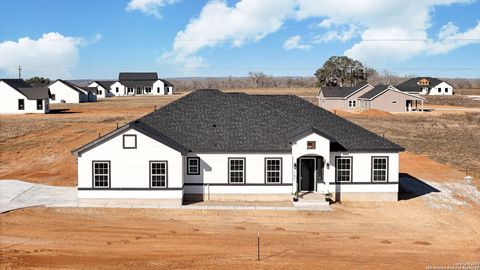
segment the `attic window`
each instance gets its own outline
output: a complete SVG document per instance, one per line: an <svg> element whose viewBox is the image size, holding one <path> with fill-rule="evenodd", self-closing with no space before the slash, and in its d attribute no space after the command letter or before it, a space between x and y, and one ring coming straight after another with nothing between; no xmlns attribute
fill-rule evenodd
<svg viewBox="0 0 480 270"><path fill-rule="evenodd" d="M135 134L125 134L127 135L123 135L123 148L126 149L136 149L137 147L137 138Z"/></svg>
<svg viewBox="0 0 480 270"><path fill-rule="evenodd" d="M398 102L396 100L392 100L392 104L396 104Z"/></svg>
<svg viewBox="0 0 480 270"><path fill-rule="evenodd" d="M316 149L316 141L307 141L307 149Z"/></svg>

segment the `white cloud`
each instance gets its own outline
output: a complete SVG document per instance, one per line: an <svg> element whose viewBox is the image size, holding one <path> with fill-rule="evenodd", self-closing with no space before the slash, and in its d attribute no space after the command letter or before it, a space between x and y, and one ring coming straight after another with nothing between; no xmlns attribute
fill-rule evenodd
<svg viewBox="0 0 480 270"><path fill-rule="evenodd" d="M247 43L259 41L266 36L279 30L282 26L287 17L294 13L295 0L285 0L281 1L275 0L243 0L237 3L232 7L228 6L227 1L216 0L212 0L205 5L197 18L192 19L183 31L178 32L175 38L172 52L167 53L172 58L182 61L194 59L196 63L203 62L203 59L199 59L193 56L199 51L204 48L213 47L226 44L230 44L234 47L240 47Z"/></svg>
<svg viewBox="0 0 480 270"><path fill-rule="evenodd" d="M427 52L429 54L443 54L447 53L452 50L460 47L472 44L480 44L480 22L477 22L476 26L462 33L459 33L459 29L456 25L451 22L447 23L449 24L444 25L438 34L438 40L431 43Z"/></svg>
<svg viewBox="0 0 480 270"><path fill-rule="evenodd" d="M203 8L198 17L192 19L183 31L178 32L175 38L172 51L168 53L172 59L194 59L198 62L196 54L202 49L230 44L234 47L239 47L262 39L268 35L276 32L289 20L303 21L307 19L318 18L320 22L316 25L318 33L309 33L315 37L310 40L305 40L299 35L294 35L282 45L287 49L299 48L306 49L318 43L336 41L345 42L359 37L359 41L343 54L365 62L372 66L386 65L389 63L402 61L422 54L443 53L475 42L453 42L445 37L469 37L477 35L477 26L462 33L454 24L446 25L435 38L429 37L427 31L432 25L431 18L435 7L463 3L470 3L474 0L419 0L415 1L395 0L371 0L367 1L333 0L314 1L310 0L241 0L233 6L229 6L225 0L211 0Z"/></svg>
<svg viewBox="0 0 480 270"><path fill-rule="evenodd" d="M167 5L171 5L176 3L180 1L178 0L131 0L128 4L126 8L127 11L131 11L138 10L147 15L149 15L153 16L157 18L162 18L160 11L161 8Z"/></svg>
<svg viewBox="0 0 480 270"><path fill-rule="evenodd" d="M283 46L286 50L297 49L306 50L304 49L309 49L312 47L309 45L301 44L301 39L300 35L296 35L291 37L285 41Z"/></svg>
<svg viewBox="0 0 480 270"><path fill-rule="evenodd" d="M4 71L11 76L16 76L18 64L22 66L24 77L39 76L54 78L69 78L71 70L78 64L79 58L79 48L91 44L100 40L102 37L99 33L93 38L89 40L84 38L63 36L61 33L51 32L42 35L38 40L34 40L28 37L21 38L17 41L6 41L0 42L0 70Z"/></svg>
<svg viewBox="0 0 480 270"><path fill-rule="evenodd" d="M323 34L319 35L316 36L313 42L313 43L317 44L327 42L337 41L344 42L350 40L359 34L359 28L352 24L345 28L336 30L332 30L328 31Z"/></svg>

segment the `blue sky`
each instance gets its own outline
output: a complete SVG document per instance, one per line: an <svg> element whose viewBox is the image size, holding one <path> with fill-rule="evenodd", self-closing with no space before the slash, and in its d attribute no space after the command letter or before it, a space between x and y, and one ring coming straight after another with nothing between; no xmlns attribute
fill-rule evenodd
<svg viewBox="0 0 480 270"><path fill-rule="evenodd" d="M171 0L0 0L0 77L15 77L18 64L22 66L24 77L39 76L72 79L90 78L95 79L116 77L119 71L156 71L163 77L204 76L246 76L249 71L260 71L277 76L310 76L331 55L346 55L359 60L380 71L385 69L401 75L423 75L479 78L480 71L480 1L466 0L372 0L368 1L328 0L321 1L305 0L243 0L239 1Z"/></svg>

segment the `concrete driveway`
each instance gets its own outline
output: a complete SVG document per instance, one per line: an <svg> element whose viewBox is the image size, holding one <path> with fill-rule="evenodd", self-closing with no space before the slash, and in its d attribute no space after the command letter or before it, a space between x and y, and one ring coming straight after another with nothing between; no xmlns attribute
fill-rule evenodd
<svg viewBox="0 0 480 270"><path fill-rule="evenodd" d="M77 195L77 191L75 187L61 187L38 184L15 180L0 180L0 213L10 211L16 209L34 206L63 206L76 205L78 201Z"/></svg>

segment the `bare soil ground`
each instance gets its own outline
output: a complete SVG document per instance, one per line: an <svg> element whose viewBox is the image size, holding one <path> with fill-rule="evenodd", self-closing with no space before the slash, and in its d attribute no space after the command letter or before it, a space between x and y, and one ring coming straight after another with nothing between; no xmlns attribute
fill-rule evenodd
<svg viewBox="0 0 480 270"><path fill-rule="evenodd" d="M480 260L480 197L477 177L471 184L462 180L465 173L456 168L470 167L474 173L479 167L479 151L480 113L462 111L438 114L389 114L374 112L339 114L406 147L408 151L401 154L401 173L408 176L408 185L401 185L401 201L395 202L333 204L333 212L293 212L170 210L75 208L32 208L2 214L0 220L0 269L21 268L26 269L95 269L288 269L292 268L331 269L424 269L429 266L453 266L457 263L479 264ZM52 105L57 113L46 115L0 116L0 178L15 178L39 183L76 186L76 162L70 151L117 127L117 123L124 124L174 100L180 96L167 97L114 98L94 103L74 105ZM256 261L256 234L261 233L261 261ZM269 94L281 93L292 94L286 90L257 91L251 88L250 93ZM297 93L313 96L313 90L307 89ZM419 189L410 190L412 184Z"/></svg>

